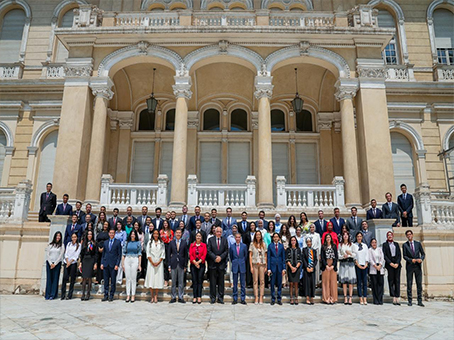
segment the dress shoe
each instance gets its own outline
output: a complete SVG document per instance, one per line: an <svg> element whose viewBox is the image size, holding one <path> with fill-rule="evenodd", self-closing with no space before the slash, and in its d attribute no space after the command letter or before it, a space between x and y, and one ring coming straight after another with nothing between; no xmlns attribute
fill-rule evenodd
<svg viewBox="0 0 454 340"><path fill-rule="evenodd" d="M282 301L278 301L277 303L278 305L282 305Z"/></svg>
<svg viewBox="0 0 454 340"><path fill-rule="evenodd" d="M217 303L221 304L225 304L224 303L223 299L219 299L218 298Z"/></svg>
<svg viewBox="0 0 454 340"><path fill-rule="evenodd" d="M108 301L108 297L104 296L106 297L103 297L101 301L103 302Z"/></svg>
<svg viewBox="0 0 454 340"><path fill-rule="evenodd" d="M176 299L172 299L168 302L171 303L175 303L176 301Z"/></svg>
<svg viewBox="0 0 454 340"><path fill-rule="evenodd" d="M422 302L418 302L418 306L422 307L426 307L425 306Z"/></svg>
<svg viewBox="0 0 454 340"><path fill-rule="evenodd" d="M67 295L66 300L71 300L73 298L68 296Z"/></svg>
<svg viewBox="0 0 454 340"><path fill-rule="evenodd" d="M270 304L273 305L276 303L273 301L272 300Z"/></svg>
<svg viewBox="0 0 454 340"><path fill-rule="evenodd" d="M395 304L396 306L400 306L402 304L400 302L396 302Z"/></svg>
<svg viewBox="0 0 454 340"><path fill-rule="evenodd" d="M61 298L61 300L65 300L66 296L62 295Z"/></svg>
<svg viewBox="0 0 454 340"><path fill-rule="evenodd" d="M214 304L215 303L215 299L211 299L210 302L210 304Z"/></svg>
<svg viewBox="0 0 454 340"><path fill-rule="evenodd" d="M410 300L408 303L408 306L412 306L412 302Z"/></svg>
<svg viewBox="0 0 454 340"><path fill-rule="evenodd" d="M183 299L178 299L178 302L184 304L187 302Z"/></svg>
<svg viewBox="0 0 454 340"><path fill-rule="evenodd" d="M232 303L232 305L236 305L238 302L235 300L233 300Z"/></svg>
<svg viewBox="0 0 454 340"><path fill-rule="evenodd" d="M110 297L109 300L109 302L113 302L114 298L112 297Z"/></svg>
<svg viewBox="0 0 454 340"><path fill-rule="evenodd" d="M244 300L242 300L241 303L243 305L247 305L246 301Z"/></svg>

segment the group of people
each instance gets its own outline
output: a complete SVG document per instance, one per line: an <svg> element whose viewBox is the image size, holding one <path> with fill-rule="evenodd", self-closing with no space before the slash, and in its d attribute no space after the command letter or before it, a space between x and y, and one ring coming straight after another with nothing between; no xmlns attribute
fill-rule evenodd
<svg viewBox="0 0 454 340"><path fill-rule="evenodd" d="M240 221L233 217L231 208L226 208L226 216L222 221L217 218L217 210L213 209L202 216L200 207L196 206L193 216L189 216L187 206L183 207L181 216L177 217L175 211L167 212L163 218L161 208L156 208L154 217L148 216L148 208L144 206L140 217L133 216L131 207L127 208L125 217L119 218L119 209L115 208L109 219L104 206L97 217L92 213L90 204L82 211L82 202L77 202L74 211L68 203L68 195L63 195L63 202L57 208L57 212L71 213L71 223L67 225L65 233L56 232L48 248L47 259L47 284L45 298L50 300L58 298L58 281L62 265L64 270L60 299L71 299L78 270L82 275L83 302L90 298L93 277L99 285L104 280L104 301L113 301L117 283L126 278L126 302L134 302L138 278L144 278L144 286L150 290L152 303L157 303L159 291L171 282L171 303L185 303L184 294L187 272L192 275L193 303L201 304L203 282L206 275L210 284L210 303L224 303L224 274L229 273L233 292L233 304L246 304L246 287L253 287L256 304L263 304L265 285L270 288L272 305L282 303L282 287L289 287L290 304L297 305L299 296L306 297L306 304L314 304L316 287L322 286L322 301L327 304L338 303L338 282L343 286L344 304L352 304L353 287L356 283L361 306L367 304L368 275L370 279L374 304L383 304L385 268L388 272L389 291L395 305L399 305L401 260L402 256L406 262L408 304L412 304L412 282L415 275L418 295L418 305L422 306L422 279L421 264L425 256L421 243L413 240L412 229L406 230L407 242L401 247L394 240L392 231L387 232L387 240L380 246L366 221L357 216L357 208L351 208L351 216L346 220L340 217L340 210L335 208L333 218L328 221L324 219L324 212L320 210L316 222L310 223L306 214L302 211L299 223L292 214L286 223L282 223L280 214L276 214L274 220L265 220L265 211L260 211L257 221L249 221L247 212L242 212ZM392 194L386 193L387 202L380 211L376 206L376 201L372 200L366 216L374 218L395 218L395 225L411 225L411 211L403 211L392 199ZM403 184L403 201L409 200ZM66 287L69 280L70 286L67 294Z"/></svg>

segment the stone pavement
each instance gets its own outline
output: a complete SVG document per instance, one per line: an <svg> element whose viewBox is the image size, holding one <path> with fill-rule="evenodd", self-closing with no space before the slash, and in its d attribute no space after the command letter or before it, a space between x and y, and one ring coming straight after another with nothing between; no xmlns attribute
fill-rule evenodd
<svg viewBox="0 0 454 340"><path fill-rule="evenodd" d="M211 305L207 303L195 306L191 303L170 305L166 302L153 304L139 300L133 304L118 300L111 303L94 300L82 302L78 299L67 301L45 301L41 296L3 295L0 298L0 339L98 339L242 339L329 339L420 339L447 340L454 339L454 302L426 302L426 308L405 306L397 307L390 304L361 306L357 304L348 307L341 304L333 306L318 304L312 306L268 305Z"/></svg>

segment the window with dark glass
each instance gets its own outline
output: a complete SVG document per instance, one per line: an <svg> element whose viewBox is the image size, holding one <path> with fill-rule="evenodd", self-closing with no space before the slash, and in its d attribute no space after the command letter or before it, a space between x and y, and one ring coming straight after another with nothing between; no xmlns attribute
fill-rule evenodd
<svg viewBox="0 0 454 340"><path fill-rule="evenodd" d="M272 132L276 132L285 131L285 115L283 111L276 109L275 110L271 110L271 130Z"/></svg>
<svg viewBox="0 0 454 340"><path fill-rule="evenodd" d="M246 111L242 109L236 109L231 112L231 131L247 131L248 126L247 121L248 123L248 116Z"/></svg>
<svg viewBox="0 0 454 340"><path fill-rule="evenodd" d="M218 110L214 109L209 109L204 112L203 119L203 130L208 131L219 131L220 129L220 114Z"/></svg>
<svg viewBox="0 0 454 340"><path fill-rule="evenodd" d="M149 113L147 109L145 109L140 113L139 122L139 130L154 130L155 128L155 113Z"/></svg>
<svg viewBox="0 0 454 340"><path fill-rule="evenodd" d="M175 109L170 109L166 114L166 121L165 130L172 131L174 130L175 126Z"/></svg>
<svg viewBox="0 0 454 340"><path fill-rule="evenodd" d="M312 124L312 116L310 112L306 110L303 110L302 112L296 115L296 123L297 131L309 131L309 132L313 131Z"/></svg>

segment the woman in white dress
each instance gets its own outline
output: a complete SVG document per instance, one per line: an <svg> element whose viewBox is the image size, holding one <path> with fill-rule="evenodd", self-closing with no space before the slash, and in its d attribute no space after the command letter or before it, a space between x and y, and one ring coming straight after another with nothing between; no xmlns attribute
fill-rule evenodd
<svg viewBox="0 0 454 340"><path fill-rule="evenodd" d="M150 240L147 246L147 258L149 262L146 275L145 283L145 287L150 289L151 297L151 303L158 303L158 295L159 289L162 289L164 285L164 265L163 261L165 258L165 244L161 241L158 230L154 229Z"/></svg>

